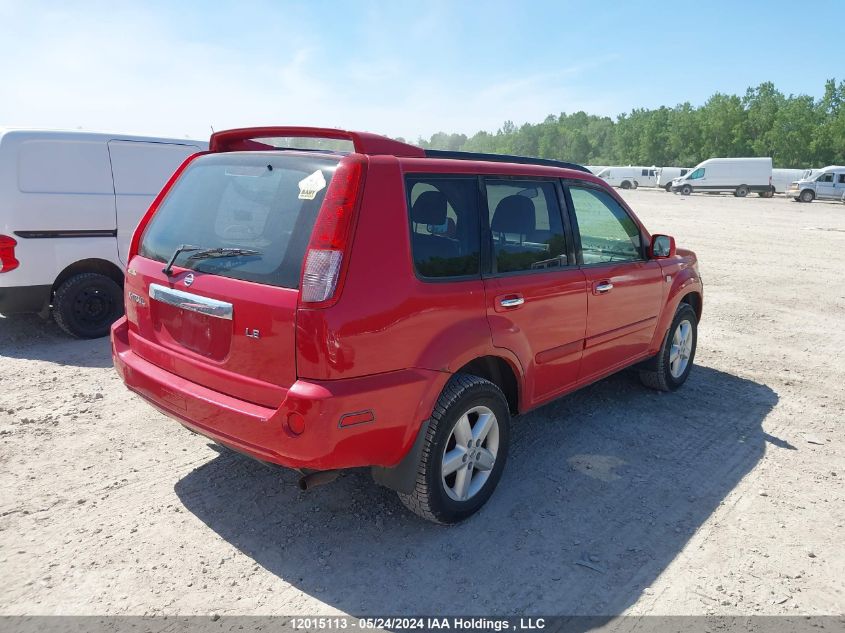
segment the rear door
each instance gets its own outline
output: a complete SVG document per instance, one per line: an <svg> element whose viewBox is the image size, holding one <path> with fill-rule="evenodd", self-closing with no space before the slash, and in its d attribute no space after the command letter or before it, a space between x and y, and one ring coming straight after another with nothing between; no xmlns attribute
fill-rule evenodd
<svg viewBox="0 0 845 633"><path fill-rule="evenodd" d="M588 306L584 350L579 376L580 380L589 380L626 364L646 351L653 337L663 297L663 276L658 262L646 260L642 235L638 226L620 203L604 189L585 183L570 182L566 187L571 208L571 221L577 229L581 269L586 278Z"/></svg>
<svg viewBox="0 0 845 633"><path fill-rule="evenodd" d="M264 406L278 406L295 378L295 322L302 264L317 214L338 163L337 157L292 153L247 152L205 155L191 163L167 195L142 236L138 255L130 262L126 281L127 305L132 350L150 362L210 388ZM190 247L177 255L170 276L163 271L180 246ZM190 249L230 249L207 251Z"/></svg>
<svg viewBox="0 0 845 633"><path fill-rule="evenodd" d="M562 191L558 182L553 180L503 179L489 177L484 180L487 208L486 227L487 243L485 285L488 318L494 345L509 349L518 356L526 375L526 399L531 403L537 403L565 390L577 380L585 332L587 304L585 276L574 260L574 246L562 215L559 201Z"/></svg>
<svg viewBox="0 0 845 633"><path fill-rule="evenodd" d="M108 145L114 188L116 209L118 254L121 261L125 264L131 239L137 224L153 200L176 169L190 155L201 150L198 145L145 142L122 140L110 140Z"/></svg>

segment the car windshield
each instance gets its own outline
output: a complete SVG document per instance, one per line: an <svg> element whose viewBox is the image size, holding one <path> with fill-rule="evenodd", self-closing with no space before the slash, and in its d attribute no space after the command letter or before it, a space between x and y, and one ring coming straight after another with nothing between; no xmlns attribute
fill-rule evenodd
<svg viewBox="0 0 845 633"><path fill-rule="evenodd" d="M252 152L247 154L225 153L200 157L189 166L162 203L143 235L139 251L141 256L163 262L173 261L174 265L227 277L290 288L298 288L303 258L319 208L340 158L316 155Z"/></svg>

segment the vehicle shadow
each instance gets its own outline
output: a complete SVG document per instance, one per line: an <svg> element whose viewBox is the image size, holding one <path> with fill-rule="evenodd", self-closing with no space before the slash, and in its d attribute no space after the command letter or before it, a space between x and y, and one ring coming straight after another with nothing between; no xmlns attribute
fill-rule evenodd
<svg viewBox="0 0 845 633"><path fill-rule="evenodd" d="M104 368L112 365L109 337L93 340L85 340L75 339L62 332L52 319L47 321L34 314L17 314L0 317L0 357L45 361L63 365L93 368Z"/></svg>
<svg viewBox="0 0 845 633"><path fill-rule="evenodd" d="M480 513L458 526L444 527L427 523L406 511L392 492L374 485L365 471L348 474L334 483L302 494L296 489L296 473L271 469L226 450L179 481L174 488L184 505L211 529L276 576L333 607L353 614L565 614L614 615L627 609L683 549L689 539L764 454L768 441L774 451L795 448L763 432L761 424L779 399L770 387L707 367L695 367L685 387L672 394L656 393L641 387L633 374L620 374L515 420L509 464L496 492Z"/></svg>

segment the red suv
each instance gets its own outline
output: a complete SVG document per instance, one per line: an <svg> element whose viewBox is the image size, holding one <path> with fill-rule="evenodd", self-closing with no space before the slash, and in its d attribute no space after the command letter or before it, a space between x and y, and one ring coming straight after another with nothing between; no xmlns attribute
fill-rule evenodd
<svg viewBox="0 0 845 633"><path fill-rule="evenodd" d="M341 468L370 467L376 481L395 490L410 509L433 522L454 523L476 512L492 494L506 462L512 417L635 364L647 386L671 391L685 382L693 364L703 289L693 252L676 249L672 237L649 234L618 194L581 166L549 160L427 150L371 134L327 129L279 127L222 131L211 136L210 151L192 156L174 174L138 226L131 245L125 285L126 315L112 327L114 364L128 387L188 428L255 459L299 470L303 489L333 479Z"/></svg>

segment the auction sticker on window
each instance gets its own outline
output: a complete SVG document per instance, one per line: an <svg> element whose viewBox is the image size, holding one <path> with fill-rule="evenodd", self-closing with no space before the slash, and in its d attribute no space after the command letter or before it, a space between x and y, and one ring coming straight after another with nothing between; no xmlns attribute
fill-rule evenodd
<svg viewBox="0 0 845 633"><path fill-rule="evenodd" d="M318 192L325 188L327 184L321 170L318 170L298 182L300 191L298 197L300 200L314 200Z"/></svg>

